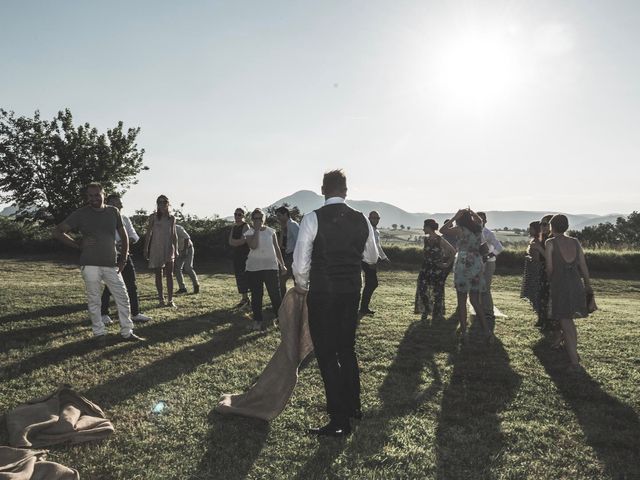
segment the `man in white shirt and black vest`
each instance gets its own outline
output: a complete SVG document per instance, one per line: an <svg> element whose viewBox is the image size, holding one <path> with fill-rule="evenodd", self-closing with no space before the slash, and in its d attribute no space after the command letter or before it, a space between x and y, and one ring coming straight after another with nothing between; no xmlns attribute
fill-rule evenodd
<svg viewBox="0 0 640 480"><path fill-rule="evenodd" d="M351 433L350 419L361 419L360 387L359 370L355 349L356 330L361 284L361 261L374 265L378 258L373 229L366 216L345 204L347 190L346 177L342 169L325 173L321 192L325 197L324 206L304 216L302 220L294 254L293 269L297 291L308 293L307 300L310 330L316 356L325 388L329 423L322 427L309 429L310 434L330 436L344 436Z"/></svg>

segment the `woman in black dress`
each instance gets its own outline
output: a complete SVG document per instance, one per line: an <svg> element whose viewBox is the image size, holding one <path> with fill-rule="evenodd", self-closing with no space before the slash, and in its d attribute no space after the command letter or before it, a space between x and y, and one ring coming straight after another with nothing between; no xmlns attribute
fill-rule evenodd
<svg viewBox="0 0 640 480"><path fill-rule="evenodd" d="M546 271L549 279L550 285L551 317L560 322L563 341L571 362L570 371L580 370L579 359L577 351L577 331L575 326L574 319L588 316L586 293L593 293L590 283L590 278L583 250L578 240L565 234L568 228L568 218L564 215L559 214L553 216L550 221L553 237L546 241Z"/></svg>
<svg viewBox="0 0 640 480"><path fill-rule="evenodd" d="M527 247L524 265L524 270L521 291L521 298L528 300L538 316L538 320L535 326L542 327L544 320L546 314L541 306L541 277L544 267L544 247L541 243L540 233L541 235L540 221L535 221L530 223L529 228L530 242Z"/></svg>
<svg viewBox="0 0 640 480"><path fill-rule="evenodd" d="M250 304L248 295L249 289L246 273L246 262L250 250L245 238L244 234L249 227L245 220L245 211L241 208L237 208L234 213L234 219L235 223L230 232L228 242L233 249L233 261L235 277L238 291L241 295L241 302L235 307L239 308Z"/></svg>

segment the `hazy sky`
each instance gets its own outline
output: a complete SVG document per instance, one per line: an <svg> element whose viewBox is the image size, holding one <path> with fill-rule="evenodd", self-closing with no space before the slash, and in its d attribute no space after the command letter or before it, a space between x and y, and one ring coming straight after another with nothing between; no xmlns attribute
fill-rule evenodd
<svg viewBox="0 0 640 480"><path fill-rule="evenodd" d="M77 123L88 122L104 131L121 120L128 126L141 126L139 145L146 149L145 162L150 168L123 199L127 213L139 208L153 209L156 195L166 193L175 205L184 202L186 213L229 216L237 205L263 206L303 188L318 192L323 171L342 166L347 171L350 198L384 201L413 212L451 211L466 205L485 210L548 210L578 213L625 213L640 209L640 2L631 1L442 1L209 1L0 1L0 107L30 116L38 108L47 119L63 108L70 107Z"/></svg>

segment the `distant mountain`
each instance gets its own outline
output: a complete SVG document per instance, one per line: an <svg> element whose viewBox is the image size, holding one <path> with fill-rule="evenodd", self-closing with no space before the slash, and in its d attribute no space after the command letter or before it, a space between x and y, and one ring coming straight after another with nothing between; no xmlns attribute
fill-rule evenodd
<svg viewBox="0 0 640 480"><path fill-rule="evenodd" d="M375 210L381 215L380 227L387 228L394 224L408 226L415 228L421 227L425 219L432 218L441 224L447 219L452 217L455 212L441 213L411 213L385 202L377 202L365 200L354 200L347 197L347 203L354 208L365 213ZM526 228L530 222L538 220L546 214L556 212L534 211L486 211L488 219L488 228ZM307 190L302 190L270 204L269 206L279 206L285 203L299 208L302 213L307 213L316 209L323 205L324 197L314 192ZM563 212L568 216L571 229L580 230L586 226L607 222L615 223L618 216L626 216L622 214L599 215L593 214L568 214Z"/></svg>

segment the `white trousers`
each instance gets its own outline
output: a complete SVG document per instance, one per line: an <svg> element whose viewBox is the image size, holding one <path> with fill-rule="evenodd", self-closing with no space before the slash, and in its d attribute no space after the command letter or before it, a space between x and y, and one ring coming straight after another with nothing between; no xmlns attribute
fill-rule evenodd
<svg viewBox="0 0 640 480"><path fill-rule="evenodd" d="M103 287L103 282L108 287L115 300L118 312L120 327L120 332L123 337L129 337L133 331L133 324L131 319L129 299L124 282L116 267L93 266L87 265L81 267L81 269L86 291L89 315L92 323L92 329L95 336L105 335L106 330L101 317L101 299Z"/></svg>

